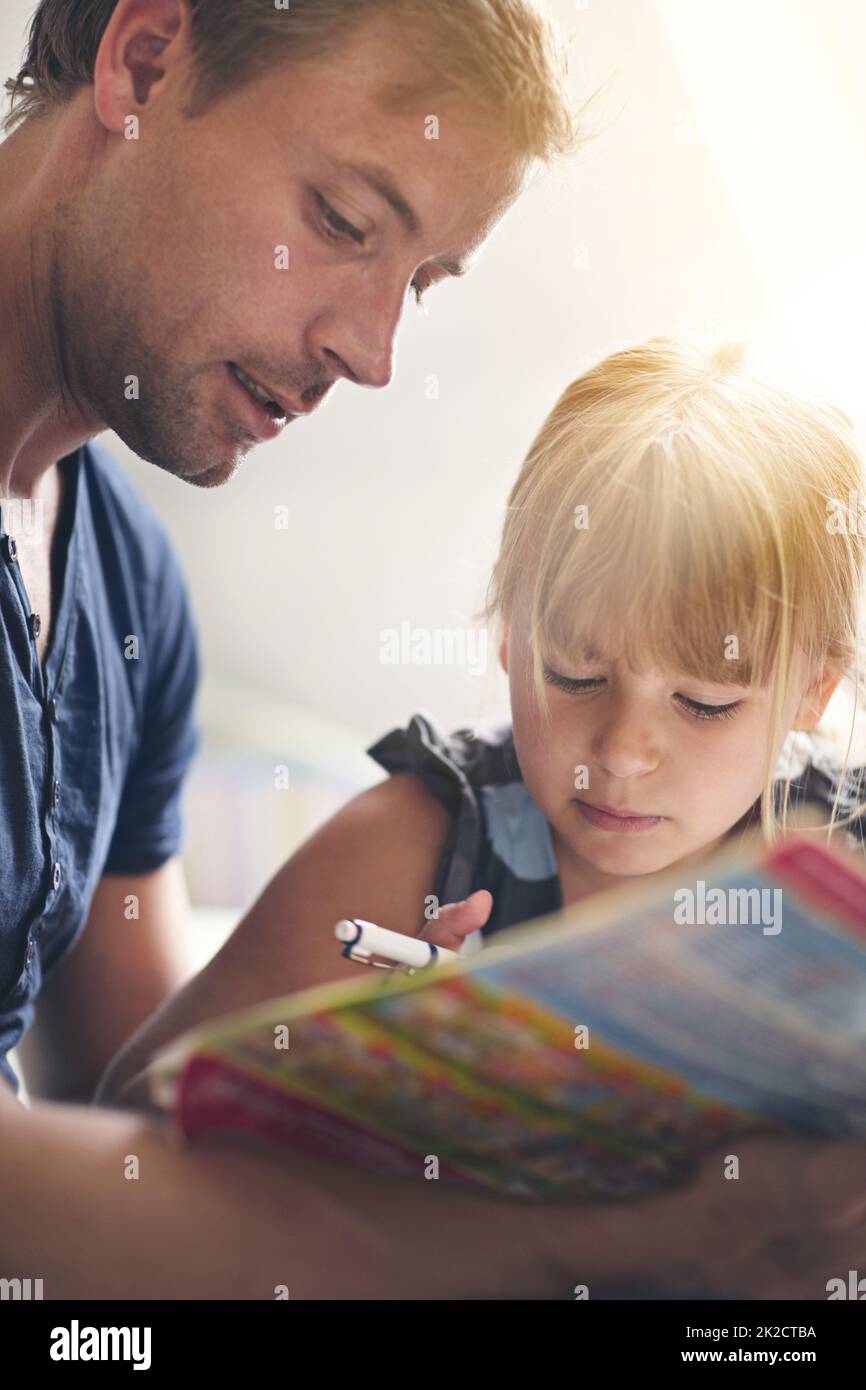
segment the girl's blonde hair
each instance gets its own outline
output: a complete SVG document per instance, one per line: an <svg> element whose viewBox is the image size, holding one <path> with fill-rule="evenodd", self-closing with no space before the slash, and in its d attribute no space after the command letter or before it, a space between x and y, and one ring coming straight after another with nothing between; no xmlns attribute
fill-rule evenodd
<svg viewBox="0 0 866 1390"><path fill-rule="evenodd" d="M848 418L833 407L774 384L747 369L742 344L706 349L695 342L660 337L607 357L566 388L534 440L508 500L506 519L482 617L507 619L520 606L527 612L532 684L542 716L550 719L543 665L558 656L579 659L598 614L630 668L644 663L711 681L773 688L772 721L761 806L761 826L769 844L786 828L792 771L784 777L780 808L776 807L776 755L785 734L782 719L790 688L791 661L800 648L810 673L822 664L854 684L853 730L863 683L863 617L866 538L855 520L864 501L863 467ZM850 761L849 737L828 830L848 822L838 817ZM852 817L863 808L852 804L849 786L842 807Z"/></svg>

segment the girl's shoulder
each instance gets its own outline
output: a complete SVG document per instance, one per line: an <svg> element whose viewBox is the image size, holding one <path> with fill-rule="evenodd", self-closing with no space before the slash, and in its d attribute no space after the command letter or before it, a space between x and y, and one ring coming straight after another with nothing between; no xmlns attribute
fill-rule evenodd
<svg viewBox="0 0 866 1390"><path fill-rule="evenodd" d="M434 796L456 814L468 790L477 793L487 786L508 784L522 779L515 755L511 723L507 719L496 723L461 727L447 734L428 711L419 711L412 716L405 727L393 729L365 751L390 773L410 770L420 776Z"/></svg>
<svg viewBox="0 0 866 1390"><path fill-rule="evenodd" d="M835 820L846 822L844 828L852 847L866 850L866 766L847 764L838 749L828 741L814 738L810 743L805 764L791 780L790 807L809 805L818 807L829 821L835 808Z"/></svg>
<svg viewBox="0 0 866 1390"><path fill-rule="evenodd" d="M440 867L437 893L443 903L462 899L477 888L487 888L494 894L494 907L483 935L551 911L560 905L558 869L548 824L524 783L515 751L510 720L459 728L447 734L426 711L415 713L404 728L393 729L366 751L390 773L410 771L416 773L430 793L449 809L453 817L452 830Z"/></svg>

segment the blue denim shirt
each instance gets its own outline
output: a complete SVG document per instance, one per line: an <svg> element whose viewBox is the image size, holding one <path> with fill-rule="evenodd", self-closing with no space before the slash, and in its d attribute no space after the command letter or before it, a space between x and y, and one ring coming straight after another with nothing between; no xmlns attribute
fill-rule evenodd
<svg viewBox="0 0 866 1390"><path fill-rule="evenodd" d="M44 665L39 662L34 621L20 565L21 548L27 543L26 526L7 536L0 506L0 989L0 1072L16 1091L18 1084L6 1057L33 1020L34 1004L46 975L71 948L86 924L93 893L102 874L139 874L154 870L179 850L182 838L180 799L184 777L199 740L194 706L199 670L196 635L182 574L163 526L106 450L91 442L59 463L68 480L57 540L67 539L62 582L57 586L50 643Z"/></svg>

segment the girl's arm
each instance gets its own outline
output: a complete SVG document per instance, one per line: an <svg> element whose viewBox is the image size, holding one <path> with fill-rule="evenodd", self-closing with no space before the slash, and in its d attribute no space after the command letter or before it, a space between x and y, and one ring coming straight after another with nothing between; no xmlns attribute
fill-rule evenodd
<svg viewBox="0 0 866 1390"><path fill-rule="evenodd" d="M433 893L452 818L413 772L394 775L354 798L314 834L284 864L211 962L143 1024L108 1066L97 1094L101 1103L115 1104L125 1083L142 1070L156 1050L192 1026L263 1000L341 978L363 979L363 967L343 959L333 928L339 918L358 916L397 932L418 935L425 926L425 898ZM490 897L481 894L464 908L450 910L450 925L468 918L471 929L480 926L489 914ZM129 950L135 950L135 935L129 935Z"/></svg>

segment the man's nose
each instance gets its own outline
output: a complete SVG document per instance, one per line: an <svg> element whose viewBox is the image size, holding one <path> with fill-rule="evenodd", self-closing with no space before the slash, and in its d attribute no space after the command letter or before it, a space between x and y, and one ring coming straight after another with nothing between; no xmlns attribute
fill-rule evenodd
<svg viewBox="0 0 866 1390"><path fill-rule="evenodd" d="M316 359L326 364L331 375L340 375L358 384L375 388L387 387L393 377L395 338L405 302L404 296L390 298L386 301L380 297L347 295L346 299L325 316L320 317L312 331L312 350Z"/></svg>

